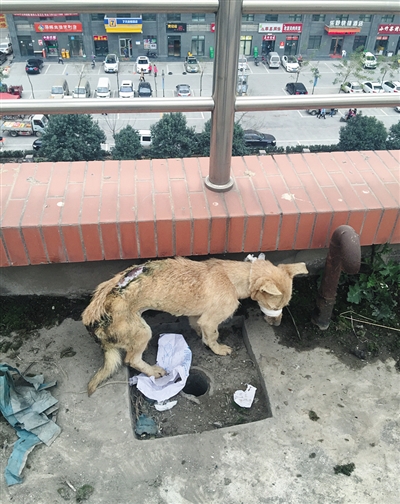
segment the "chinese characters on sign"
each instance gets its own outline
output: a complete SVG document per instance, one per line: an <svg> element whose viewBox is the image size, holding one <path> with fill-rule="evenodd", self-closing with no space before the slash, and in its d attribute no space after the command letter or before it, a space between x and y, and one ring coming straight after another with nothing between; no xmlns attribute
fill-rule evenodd
<svg viewBox="0 0 400 504"><path fill-rule="evenodd" d="M380 24L378 28L378 33L396 34L400 34L400 25L398 24Z"/></svg>
<svg viewBox="0 0 400 504"><path fill-rule="evenodd" d="M338 26L345 27L362 27L363 25L363 21L357 20L330 20L329 26L334 27L340 27Z"/></svg>
<svg viewBox="0 0 400 504"><path fill-rule="evenodd" d="M186 32L187 30L187 24L185 23L167 23L166 27L166 31L167 33L172 32Z"/></svg>
<svg viewBox="0 0 400 504"><path fill-rule="evenodd" d="M43 22L38 23L34 23L34 27L36 32L40 33L49 32L82 32L82 23L78 22L58 23L50 22L52 23Z"/></svg>
<svg viewBox="0 0 400 504"><path fill-rule="evenodd" d="M302 23L259 23L259 27L258 32L261 33L302 33Z"/></svg>

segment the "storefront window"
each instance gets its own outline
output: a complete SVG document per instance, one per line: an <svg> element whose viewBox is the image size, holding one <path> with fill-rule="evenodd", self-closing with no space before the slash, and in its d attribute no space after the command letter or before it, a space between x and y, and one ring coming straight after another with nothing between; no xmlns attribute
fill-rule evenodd
<svg viewBox="0 0 400 504"><path fill-rule="evenodd" d="M204 56L205 52L205 37L203 36L194 36L196 37L192 37L191 46L191 51L190 51L193 55L200 56Z"/></svg>
<svg viewBox="0 0 400 504"><path fill-rule="evenodd" d="M196 14L192 14L192 22L205 22L205 13L194 13Z"/></svg>
<svg viewBox="0 0 400 504"><path fill-rule="evenodd" d="M252 41L253 37L251 36L241 36L240 39L240 47L239 54L241 55L250 56L252 52Z"/></svg>
<svg viewBox="0 0 400 504"><path fill-rule="evenodd" d="M168 36L168 56L179 57L181 56L181 37L179 36Z"/></svg>
<svg viewBox="0 0 400 504"><path fill-rule="evenodd" d="M353 51L360 49L360 50L365 48L367 39L367 36L355 36L355 37L353 45Z"/></svg>
<svg viewBox="0 0 400 504"><path fill-rule="evenodd" d="M288 56L291 55L295 56L298 52L297 48L298 46L298 41L299 37L297 36L287 36L286 39L284 51L284 54Z"/></svg>
<svg viewBox="0 0 400 504"><path fill-rule="evenodd" d="M388 43L389 36L378 36L376 40L375 46L374 51L375 49L375 54L380 55L386 55L386 54Z"/></svg>
<svg viewBox="0 0 400 504"><path fill-rule="evenodd" d="M320 36L310 36L308 41L308 45L307 49L320 49L322 37Z"/></svg>
<svg viewBox="0 0 400 504"><path fill-rule="evenodd" d="M105 35L96 35L93 37L94 47L94 54L99 57L105 56L107 55L109 51L108 46L108 37Z"/></svg>
<svg viewBox="0 0 400 504"><path fill-rule="evenodd" d="M69 48L70 56L73 57L71 56L83 57L84 53L83 44L83 39L82 35L78 35L77 34L73 35L69 35L68 37L69 41Z"/></svg>
<svg viewBox="0 0 400 504"><path fill-rule="evenodd" d="M132 40L129 38L120 38L119 41L119 54L121 57L130 58L132 55Z"/></svg>

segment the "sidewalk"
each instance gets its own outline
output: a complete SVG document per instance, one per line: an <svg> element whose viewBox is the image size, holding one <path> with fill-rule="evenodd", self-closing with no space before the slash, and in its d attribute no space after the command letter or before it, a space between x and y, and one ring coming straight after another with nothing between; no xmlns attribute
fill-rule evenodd
<svg viewBox="0 0 400 504"><path fill-rule="evenodd" d="M122 383L107 385L88 398L85 390L88 381L103 359L100 347L91 339L80 322L67 319L60 326L41 330L39 337L25 341L19 352L19 359L7 363L24 370L32 363L29 373L43 373L46 381L57 379L58 385L50 390L59 401L58 425L62 428L61 434L49 448L41 444L29 455L23 483L5 489L3 471L11 449L1 451L1 503L46 504L64 503L67 495L75 503L75 496L68 483L77 489L87 483L95 488L88 502L92 504L231 504L275 503L304 504L397 504L400 487L398 472L400 465L399 438L399 375L392 360L383 363L367 364L360 370L349 369L324 348L300 353L279 344L272 330L256 311L246 320L246 329L252 352L260 368L269 396L273 417L259 422L190 435L143 441L134 438L130 419L128 387ZM334 473L335 465L354 463L356 468L350 476ZM128 378L124 367L110 381L123 383ZM1 422L0 433L7 432L10 444L15 440L12 431ZM76 354L71 357L60 358L60 352L70 346ZM320 417L315 421L310 420L310 410ZM226 357L226 368L229 373L230 359ZM58 491L62 487L64 498Z"/></svg>

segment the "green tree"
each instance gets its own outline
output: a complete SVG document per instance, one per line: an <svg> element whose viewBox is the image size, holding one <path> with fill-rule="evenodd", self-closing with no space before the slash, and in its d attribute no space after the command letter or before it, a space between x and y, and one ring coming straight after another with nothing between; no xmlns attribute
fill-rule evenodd
<svg viewBox="0 0 400 504"><path fill-rule="evenodd" d="M344 83L350 80L361 81L368 79L368 76L364 72L362 61L363 47L359 47L357 50L350 54L350 56L341 60L339 64L333 64L336 68L336 77L333 81L333 84L339 84L340 86ZM339 94L341 90L341 87L339 87Z"/></svg>
<svg viewBox="0 0 400 504"><path fill-rule="evenodd" d="M391 149L395 150L400 149L400 121L396 124L394 124L389 128L388 135L386 142L387 149Z"/></svg>
<svg viewBox="0 0 400 504"><path fill-rule="evenodd" d="M3 80L8 78L9 76L8 72L4 72L6 71L2 68L0 68L0 86L3 90ZM4 83L4 87L8 87L5 85Z"/></svg>
<svg viewBox="0 0 400 504"><path fill-rule="evenodd" d="M386 144L387 132L383 123L372 116L363 116L360 112L358 115L350 119L345 126L340 128L338 148L345 151L360 150L381 150L386 149Z"/></svg>
<svg viewBox="0 0 400 504"><path fill-rule="evenodd" d="M136 159L140 159L142 152L142 147L140 143L140 137L137 131L128 124L126 127L120 130L120 132L115 134L114 138L115 142L115 146L111 150L112 158L117 160Z"/></svg>
<svg viewBox="0 0 400 504"><path fill-rule="evenodd" d="M381 74L381 82L385 81L387 74L390 79L394 79L397 75L399 70L399 55L394 55L390 57L380 56L377 57L378 63L378 67Z"/></svg>
<svg viewBox="0 0 400 504"><path fill-rule="evenodd" d="M175 157L180 158L192 156L196 149L195 133L194 128L188 128L186 118L181 112L177 113L164 114L161 120L151 127L152 146L150 154L152 158L171 158Z"/></svg>
<svg viewBox="0 0 400 504"><path fill-rule="evenodd" d="M74 161L85 160L85 161L102 159L103 153L100 145L106 141L106 135L100 128L97 122L94 121L91 115L85 114L77 115L55 115L50 117L49 123L42 138L43 143L41 148L40 155L51 161Z"/></svg>
<svg viewBox="0 0 400 504"><path fill-rule="evenodd" d="M250 153L250 149L247 146L244 139L244 131L238 122L235 122L234 126L232 148L232 156L240 156L247 155ZM210 156L211 120L208 120L205 124L202 132L198 136L198 155L203 156Z"/></svg>

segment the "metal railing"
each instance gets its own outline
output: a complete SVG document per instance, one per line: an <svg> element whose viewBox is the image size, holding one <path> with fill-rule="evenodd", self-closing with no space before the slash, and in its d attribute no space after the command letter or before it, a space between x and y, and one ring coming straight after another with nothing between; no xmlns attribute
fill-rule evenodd
<svg viewBox="0 0 400 504"><path fill-rule="evenodd" d="M50 114L99 113L133 113L211 111L210 171L206 181L206 186L215 191L225 191L230 189L233 183L230 174L232 141L235 112L253 111L294 110L313 108L391 106L398 106L398 97L394 94L345 96L337 95L266 97L262 96L236 97L237 64L239 53L241 14L283 13L364 13L399 13L399 0L301 0L194 0L189 2L185 0L136 0L133 5L131 0L110 1L88 0L57 0L57 11L62 9L83 13L95 13L112 11L118 13L130 12L134 6L135 12L148 13L171 13L214 12L216 16L215 45L215 56L212 97L180 99L176 98L156 98L136 100L128 104L117 99L101 100L86 100L58 102L47 100L14 100L1 104L2 114L43 113ZM1 13L44 12L55 12L54 0L41 1L19 0L1 0Z"/></svg>

